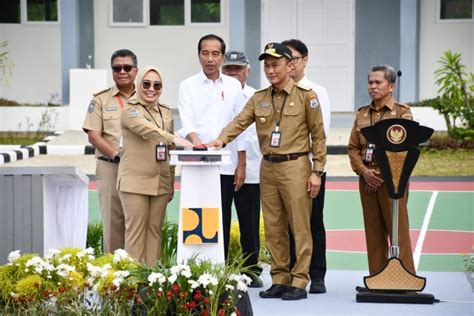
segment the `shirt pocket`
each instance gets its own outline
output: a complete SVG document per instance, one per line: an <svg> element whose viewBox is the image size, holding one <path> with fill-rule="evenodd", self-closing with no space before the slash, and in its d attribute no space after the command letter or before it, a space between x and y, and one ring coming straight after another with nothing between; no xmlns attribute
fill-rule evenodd
<svg viewBox="0 0 474 316"><path fill-rule="evenodd" d="M120 132L120 114L117 110L113 112L104 112L103 115L104 130L108 132L114 133Z"/></svg>

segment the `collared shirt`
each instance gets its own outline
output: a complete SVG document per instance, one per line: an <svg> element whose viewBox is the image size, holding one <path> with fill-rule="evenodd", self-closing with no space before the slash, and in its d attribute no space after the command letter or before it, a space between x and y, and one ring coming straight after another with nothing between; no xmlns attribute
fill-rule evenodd
<svg viewBox="0 0 474 316"><path fill-rule="evenodd" d="M395 118L413 119L411 111L408 105L400 104L392 97L391 97L384 106L379 109L376 109L372 102L371 104L360 108L356 114L348 145L348 154L350 159L351 167L357 175L361 175L370 167L364 165L364 161L367 144L365 139L361 132L360 133L361 128L372 125L381 120Z"/></svg>
<svg viewBox="0 0 474 316"><path fill-rule="evenodd" d="M300 86L291 79L281 91L276 91L271 87L256 91L239 114L222 132L218 139L226 143L233 139L254 122L256 122L256 127L261 153L265 155L270 154L287 154L307 152L311 151L313 155L313 171L323 171L326 160L326 149L322 115L316 93L310 89ZM281 117L279 130L281 134L280 146L276 148L270 146L271 136L280 117Z"/></svg>
<svg viewBox="0 0 474 316"><path fill-rule="evenodd" d="M182 127L179 132L182 137L186 137L189 133L193 132L197 133L202 142L206 143L217 138L221 131L240 111L244 104L243 99L242 86L238 80L224 74L220 74L219 78L215 81L208 79L202 70L200 72L184 80L179 87L179 95L178 104ZM221 165L220 170L221 174L230 175L234 175L238 160L237 155L237 150L245 150L245 137L241 137L234 142L228 144L225 149L231 152L231 165Z"/></svg>
<svg viewBox="0 0 474 316"><path fill-rule="evenodd" d="M93 98L89 105L83 126L84 131L94 131L101 132L103 138L111 145L114 150L119 151L120 147L121 130L120 125L120 114L122 106L128 101L120 94L120 90L115 85L112 87L94 94ZM103 156L96 148L96 157Z"/></svg>
<svg viewBox="0 0 474 316"><path fill-rule="evenodd" d="M252 183L259 183L260 170L260 166L262 157L259 146L255 123L254 123L246 129L245 134L247 142L246 151L246 174L245 183L251 184ZM243 89L243 94L245 102L246 103L254 93L256 90L252 87L245 85Z"/></svg>
<svg viewBox="0 0 474 316"><path fill-rule="evenodd" d="M311 81L305 75L298 83L304 86L306 86L314 90L316 93L320 102L322 112L325 134L327 138L330 130L331 112L329 98L327 90L323 87Z"/></svg>

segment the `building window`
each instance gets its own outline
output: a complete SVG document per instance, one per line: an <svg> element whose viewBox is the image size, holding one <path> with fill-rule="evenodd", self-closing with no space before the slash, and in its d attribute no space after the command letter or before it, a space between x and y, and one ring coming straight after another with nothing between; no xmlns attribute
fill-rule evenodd
<svg viewBox="0 0 474 316"><path fill-rule="evenodd" d="M220 0L191 0L191 23L220 23L221 11L221 7Z"/></svg>
<svg viewBox="0 0 474 316"><path fill-rule="evenodd" d="M26 22L58 22L58 4L57 0L26 0Z"/></svg>
<svg viewBox="0 0 474 316"><path fill-rule="evenodd" d="M149 17L150 25L187 25L195 23L221 23L221 0L149 0Z"/></svg>
<svg viewBox="0 0 474 316"><path fill-rule="evenodd" d="M184 25L185 17L184 13L185 9L184 0L150 0L150 25Z"/></svg>
<svg viewBox="0 0 474 316"><path fill-rule="evenodd" d="M112 0L111 5L111 25L118 26L145 26L145 0Z"/></svg>
<svg viewBox="0 0 474 316"><path fill-rule="evenodd" d="M473 20L473 6L474 0L440 0L440 20Z"/></svg>
<svg viewBox="0 0 474 316"><path fill-rule="evenodd" d="M10 0L3 3L2 4L2 8L0 11L0 23L21 23L20 4L20 0Z"/></svg>

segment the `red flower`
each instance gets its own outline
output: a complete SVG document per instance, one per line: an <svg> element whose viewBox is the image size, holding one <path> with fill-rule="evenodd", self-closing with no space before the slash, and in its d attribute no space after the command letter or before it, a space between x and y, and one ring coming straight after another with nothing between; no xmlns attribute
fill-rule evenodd
<svg viewBox="0 0 474 316"><path fill-rule="evenodd" d="M37 290L39 288L39 284L38 283L34 283L34 286Z"/></svg>
<svg viewBox="0 0 474 316"><path fill-rule="evenodd" d="M43 293L44 297L47 298L48 298L50 294L48 290L44 290Z"/></svg>
<svg viewBox="0 0 474 316"><path fill-rule="evenodd" d="M117 286L114 284L113 283L110 287L112 291L116 291L117 290Z"/></svg>
<svg viewBox="0 0 474 316"><path fill-rule="evenodd" d="M201 312L201 316L209 316L209 311L205 309Z"/></svg>
<svg viewBox="0 0 474 316"><path fill-rule="evenodd" d="M194 295L193 299L197 302L199 302L202 298L202 294L200 292L196 292Z"/></svg>
<svg viewBox="0 0 474 316"><path fill-rule="evenodd" d="M203 299L203 303L206 305L209 304L209 297L204 297Z"/></svg>
<svg viewBox="0 0 474 316"><path fill-rule="evenodd" d="M60 293L63 293L67 290L63 287L61 287L58 289Z"/></svg>
<svg viewBox="0 0 474 316"><path fill-rule="evenodd" d="M225 311L222 307L220 310L219 308L218 315L221 316L225 316Z"/></svg>
<svg viewBox="0 0 474 316"><path fill-rule="evenodd" d="M229 298L227 298L224 300L224 304L226 305L229 305L231 302Z"/></svg>
<svg viewBox="0 0 474 316"><path fill-rule="evenodd" d="M172 299L172 295L171 291L168 290L166 293L166 297L168 301L171 301Z"/></svg>
<svg viewBox="0 0 474 316"><path fill-rule="evenodd" d="M162 291L157 291L156 295L158 298L162 297L163 293Z"/></svg>
<svg viewBox="0 0 474 316"><path fill-rule="evenodd" d="M196 308L196 303L194 301L190 301L188 304L189 309L193 309Z"/></svg>
<svg viewBox="0 0 474 316"><path fill-rule="evenodd" d="M240 310L236 308L235 310L236 316L240 316L241 315Z"/></svg>
<svg viewBox="0 0 474 316"><path fill-rule="evenodd" d="M186 299L187 295L188 294L184 291L183 290L180 294L180 298L183 300Z"/></svg>
<svg viewBox="0 0 474 316"><path fill-rule="evenodd" d="M181 289L180 285L176 283L174 284L173 284L171 288L173 289L171 290L175 293L178 293Z"/></svg>

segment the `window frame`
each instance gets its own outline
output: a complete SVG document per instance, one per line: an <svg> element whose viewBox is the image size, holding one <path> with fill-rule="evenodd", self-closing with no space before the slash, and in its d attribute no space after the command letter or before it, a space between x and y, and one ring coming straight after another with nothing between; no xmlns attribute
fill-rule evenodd
<svg viewBox="0 0 474 316"><path fill-rule="evenodd" d="M436 17L436 22L442 24L450 24L469 23L474 23L474 0L471 0L473 4L472 9L471 15L472 15L471 19L441 19L441 1L443 0L437 0Z"/></svg>
<svg viewBox="0 0 474 316"><path fill-rule="evenodd" d="M58 21L28 21L27 6L27 0L21 0L20 3L20 11L21 20L20 24L25 25L39 25L43 26L54 25L60 25L61 23L61 0L57 0Z"/></svg>
<svg viewBox="0 0 474 316"><path fill-rule="evenodd" d="M223 16L224 18L223 11L223 0L219 0L220 10L220 22L191 22L191 0L185 0L185 26L219 26L223 25Z"/></svg>
<svg viewBox="0 0 474 316"><path fill-rule="evenodd" d="M113 20L113 16L114 0L110 0L109 3L109 26L112 27L145 27L149 26L149 0L143 0L143 9L142 7L143 21L141 22L114 22Z"/></svg>

